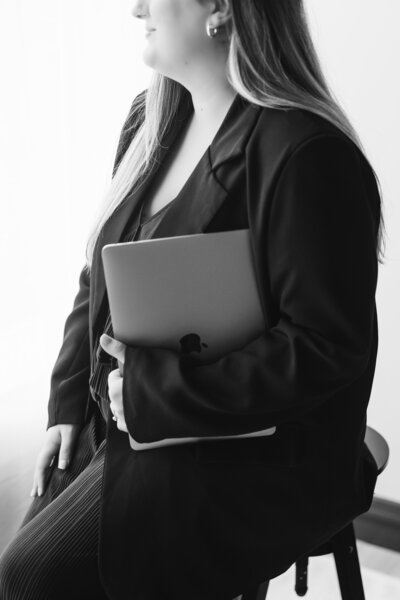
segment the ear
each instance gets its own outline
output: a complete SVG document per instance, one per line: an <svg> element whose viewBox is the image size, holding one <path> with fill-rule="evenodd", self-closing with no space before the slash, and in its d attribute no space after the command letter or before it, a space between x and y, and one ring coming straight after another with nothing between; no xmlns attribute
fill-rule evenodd
<svg viewBox="0 0 400 600"><path fill-rule="evenodd" d="M230 23L232 15L230 0L216 0L212 3L214 7L211 15L210 16L210 25L213 27L218 27L226 25Z"/></svg>

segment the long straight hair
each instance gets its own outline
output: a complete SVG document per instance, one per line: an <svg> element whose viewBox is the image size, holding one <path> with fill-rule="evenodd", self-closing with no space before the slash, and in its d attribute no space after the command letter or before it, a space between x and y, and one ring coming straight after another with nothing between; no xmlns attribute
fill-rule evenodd
<svg viewBox="0 0 400 600"><path fill-rule="evenodd" d="M346 115L334 97L324 77L310 34L302 0L230 0L232 17L222 36L222 42L227 44L226 76L233 89L246 100L259 106L282 110L299 109L309 111L324 118L332 123L355 143L362 153L366 156L360 140ZM163 136L173 123L181 105L188 101L189 91L178 82L154 71L147 89L134 100L127 120L128 126L123 135L132 134L132 138L117 167L98 214L86 248L87 270L91 269L94 249L103 226L128 194L137 191L151 172L155 163ZM383 263L384 223L381 200L380 220L377 243L377 256L379 263ZM379 181L374 171L379 193L381 198Z"/></svg>

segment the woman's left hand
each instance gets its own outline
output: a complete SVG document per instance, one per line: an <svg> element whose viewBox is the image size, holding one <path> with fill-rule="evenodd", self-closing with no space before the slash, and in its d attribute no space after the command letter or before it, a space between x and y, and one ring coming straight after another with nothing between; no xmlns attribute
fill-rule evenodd
<svg viewBox="0 0 400 600"><path fill-rule="evenodd" d="M110 402L110 408L116 422L117 428L122 431L128 433L124 414L123 399L123 377L121 374L125 359L125 352L126 344L114 339L106 334L102 334L99 341L102 349L119 361L119 368L110 372L108 378L108 383Z"/></svg>

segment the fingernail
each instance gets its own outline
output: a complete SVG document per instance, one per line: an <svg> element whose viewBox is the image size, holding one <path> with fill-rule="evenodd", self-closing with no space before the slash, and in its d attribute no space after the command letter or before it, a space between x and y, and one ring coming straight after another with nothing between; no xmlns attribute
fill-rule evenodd
<svg viewBox="0 0 400 600"><path fill-rule="evenodd" d="M42 496L42 491L40 488L38 491L38 496Z"/></svg>
<svg viewBox="0 0 400 600"><path fill-rule="evenodd" d="M68 462L65 460L60 460L58 464L58 468L61 469L65 470L67 468Z"/></svg>
<svg viewBox="0 0 400 600"><path fill-rule="evenodd" d="M35 491L33 488L31 492L30 491L30 496L33 497L36 495L35 492Z"/></svg>

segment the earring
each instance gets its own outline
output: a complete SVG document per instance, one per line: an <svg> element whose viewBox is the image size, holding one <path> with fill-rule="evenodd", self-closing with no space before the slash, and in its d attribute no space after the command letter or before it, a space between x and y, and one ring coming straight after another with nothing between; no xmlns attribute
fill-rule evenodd
<svg viewBox="0 0 400 600"><path fill-rule="evenodd" d="M206 28L208 37L213 38L218 34L219 30L219 28L217 27L211 27L210 23L207 23Z"/></svg>

